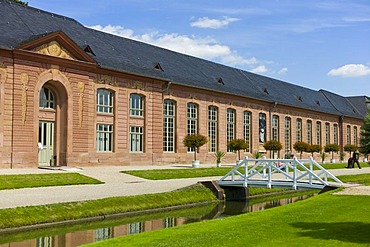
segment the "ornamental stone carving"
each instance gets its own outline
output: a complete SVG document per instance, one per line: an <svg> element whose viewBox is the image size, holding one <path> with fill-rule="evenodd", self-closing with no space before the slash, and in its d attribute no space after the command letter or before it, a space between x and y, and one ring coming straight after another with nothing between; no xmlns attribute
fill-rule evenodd
<svg viewBox="0 0 370 247"><path fill-rule="evenodd" d="M78 82L77 84L79 91L79 121L80 127L82 126L83 116L83 97L85 88L85 84L82 82Z"/></svg>
<svg viewBox="0 0 370 247"><path fill-rule="evenodd" d="M52 56L65 58L74 59L72 55L66 50L56 41L52 41L48 43L36 48L35 51L39 53Z"/></svg>
<svg viewBox="0 0 370 247"><path fill-rule="evenodd" d="M29 78L28 74L24 73L23 72L20 76L20 80L22 85L22 96L21 100L22 104L22 123L24 124L26 120L27 106L27 94Z"/></svg>

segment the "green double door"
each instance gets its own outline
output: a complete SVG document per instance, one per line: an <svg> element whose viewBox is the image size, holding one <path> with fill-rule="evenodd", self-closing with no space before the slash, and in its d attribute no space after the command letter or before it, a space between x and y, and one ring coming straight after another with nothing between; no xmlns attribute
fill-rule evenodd
<svg viewBox="0 0 370 247"><path fill-rule="evenodd" d="M50 121L39 121L39 126L38 147L38 160L39 166L53 166L55 165L55 161L54 157L55 155L54 151L55 141L55 123Z"/></svg>

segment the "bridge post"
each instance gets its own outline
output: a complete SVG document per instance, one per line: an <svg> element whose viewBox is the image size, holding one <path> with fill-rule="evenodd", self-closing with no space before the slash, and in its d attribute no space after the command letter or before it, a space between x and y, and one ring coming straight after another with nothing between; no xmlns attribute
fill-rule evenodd
<svg viewBox="0 0 370 247"><path fill-rule="evenodd" d="M246 155L244 158L244 166L245 164L244 171L244 186L247 187L247 181L248 181L247 179L249 171L248 170L248 158Z"/></svg>

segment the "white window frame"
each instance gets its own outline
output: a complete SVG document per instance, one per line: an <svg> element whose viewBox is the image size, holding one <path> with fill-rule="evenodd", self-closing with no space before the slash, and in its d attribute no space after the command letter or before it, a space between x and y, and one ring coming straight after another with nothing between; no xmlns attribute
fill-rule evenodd
<svg viewBox="0 0 370 247"><path fill-rule="evenodd" d="M113 152L113 125L111 124L106 124L98 123L96 126L96 148L97 152Z"/></svg>
<svg viewBox="0 0 370 247"><path fill-rule="evenodd" d="M252 116L251 112L247 111L244 111L244 119L243 124L244 124L243 128L244 134L244 139L245 141L248 145L248 149L245 151L250 152L251 148L251 137L252 133L251 124L251 116Z"/></svg>
<svg viewBox="0 0 370 247"><path fill-rule="evenodd" d="M208 130L209 148L209 152L216 152L218 147L217 136L218 138L218 108L215 106L209 106L208 109Z"/></svg>
<svg viewBox="0 0 370 247"><path fill-rule="evenodd" d="M102 113L113 114L114 104L114 94L111 90L103 89L99 88L101 89L97 89L97 97L96 101L97 111L98 113Z"/></svg>
<svg viewBox="0 0 370 247"><path fill-rule="evenodd" d="M133 153L143 153L144 151L144 127L142 126L130 126L129 129L129 134L130 152Z"/></svg>
<svg viewBox="0 0 370 247"><path fill-rule="evenodd" d="M130 116L132 116L143 117L144 115L145 104L144 101L144 96L139 94L133 93L131 94L130 95Z"/></svg>
<svg viewBox="0 0 370 247"><path fill-rule="evenodd" d="M175 150L175 142L176 116L176 102L172 100L166 99L165 101L164 99L163 110L163 115L164 113L163 120L163 151L165 152L169 152L173 153Z"/></svg>
<svg viewBox="0 0 370 247"><path fill-rule="evenodd" d="M42 109L55 109L55 98L53 92L47 87L43 86L40 91L39 98L39 108Z"/></svg>
<svg viewBox="0 0 370 247"><path fill-rule="evenodd" d="M228 144L231 140L235 139L235 122L236 114L234 109L230 108L228 108L227 111L226 122L227 120L227 131L226 129L227 135L227 142ZM232 152L232 150L227 149L227 152Z"/></svg>
<svg viewBox="0 0 370 247"><path fill-rule="evenodd" d="M187 134L190 135L198 134L198 105L194 103L190 102L187 105ZM192 148L188 148L188 152L193 152L196 151Z"/></svg>

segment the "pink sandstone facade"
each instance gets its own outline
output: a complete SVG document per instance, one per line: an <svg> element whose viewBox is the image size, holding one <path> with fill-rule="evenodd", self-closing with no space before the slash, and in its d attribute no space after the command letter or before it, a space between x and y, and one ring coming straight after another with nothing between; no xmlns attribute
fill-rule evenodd
<svg viewBox="0 0 370 247"><path fill-rule="evenodd" d="M259 113L265 114L266 120L267 139L271 139L270 135L272 115L279 118L277 132L284 149L276 156L283 157L284 151L290 149L297 138L297 118L301 119L301 140L307 142L307 120L312 120L312 143L316 144L317 136L316 123L320 121L322 130L320 141L324 146L326 139L325 124L330 125L329 140L336 140L342 149L347 142L358 142L362 120L346 117L341 122L337 115L333 115L281 105L273 105L267 102L178 85L169 85L164 81L101 69L63 34L59 33L32 42L12 51L0 50L0 148L0 167L5 168L39 167L40 151L38 147L42 131L49 130L48 126L41 130L42 123L53 123L53 130L47 134L53 149L52 157L47 157L46 165L71 166L98 165L141 165L179 163L190 163L194 155L182 145L182 140L187 134L187 103L195 103L198 108L198 134L208 135L208 108L213 105L218 109L217 130L217 150L227 151L227 109L233 109L236 116L234 138L244 138L243 116L245 111L250 112L251 122L250 150L243 155L251 157L253 152L264 151L258 137ZM163 151L163 100L172 100L175 104L175 129L174 150L170 152ZM112 148L107 152L98 152L97 147L97 123L113 125L111 140ZM113 92L113 109L111 113L102 113L97 111L97 93L100 88ZM143 128L142 150L138 152L130 152L129 126L138 126ZM130 116L130 98L131 94L141 95L144 100L143 116ZM55 107L48 109L40 108L40 92L45 86L53 95ZM201 148L198 156L201 163L215 163L215 158L206 145ZM286 116L291 119L290 147L284 146L284 138L285 132L284 123ZM223 162L235 162L236 154L228 152ZM333 128L334 124L338 126L335 138ZM317 153L314 159L320 159ZM334 157L339 159L338 154Z"/></svg>

